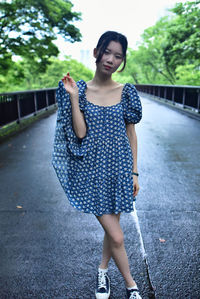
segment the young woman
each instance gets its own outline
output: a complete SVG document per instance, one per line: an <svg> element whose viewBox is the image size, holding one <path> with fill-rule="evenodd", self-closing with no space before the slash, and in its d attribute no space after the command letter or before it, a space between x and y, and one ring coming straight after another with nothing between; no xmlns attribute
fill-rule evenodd
<svg viewBox="0 0 200 299"><path fill-rule="evenodd" d="M103 228L105 233L104 237L102 258L98 269L95 295L97 299L108 299L110 294L110 280L108 274L108 263L112 256L123 277L126 285L127 298L141 299L136 283L130 272L127 254L124 245L123 234L120 224L120 216L121 212L129 213L133 211L133 202L139 190L137 167L137 138L134 125L142 119L142 109L140 99L133 84L127 83L123 85L112 80L112 74L123 64L121 71L125 68L126 62L127 38L123 35L113 31L107 31L100 38L93 54L96 60L96 71L92 80L88 82L81 80L76 83L68 72L60 82L56 94L58 109L52 163L62 186L71 204L82 212L94 214Z"/></svg>

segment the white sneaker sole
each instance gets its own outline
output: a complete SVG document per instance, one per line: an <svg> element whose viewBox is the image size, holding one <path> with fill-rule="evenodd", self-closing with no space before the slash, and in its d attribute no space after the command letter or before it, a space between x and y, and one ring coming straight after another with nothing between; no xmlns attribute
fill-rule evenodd
<svg viewBox="0 0 200 299"><path fill-rule="evenodd" d="M108 294L104 294L96 293L95 291L95 295L96 299L108 299L110 296L110 290Z"/></svg>

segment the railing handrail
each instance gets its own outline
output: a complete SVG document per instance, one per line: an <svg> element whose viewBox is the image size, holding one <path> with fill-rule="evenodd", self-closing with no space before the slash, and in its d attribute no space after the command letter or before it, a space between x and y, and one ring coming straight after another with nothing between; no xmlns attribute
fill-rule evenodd
<svg viewBox="0 0 200 299"><path fill-rule="evenodd" d="M45 91L54 90L58 87L53 87L51 88L38 89L30 90L19 91L13 92L6 92L0 93L0 96L9 95L21 94L28 93L36 92Z"/></svg>
<svg viewBox="0 0 200 299"><path fill-rule="evenodd" d="M20 122L22 118L32 114L36 115L42 108L47 110L50 105L56 105L56 91L57 87L53 87L51 88L47 88L21 91L4 93L0 93L0 126L4 125L10 122L15 121ZM153 95L155 97L169 101L174 105L180 105L181 103L183 109L187 108L194 109L200 114L200 86L174 85L167 85L135 84L138 91Z"/></svg>
<svg viewBox="0 0 200 299"><path fill-rule="evenodd" d="M170 85L158 84L154 84L138 83L133 84L136 86L153 86L166 87L183 88L193 88L200 89L200 86L182 85ZM54 90L58 88L56 87L53 87L49 88L45 88L29 90L17 91L10 92L6 92L0 93L0 96L4 95L8 95L19 94L35 92L45 91Z"/></svg>
<svg viewBox="0 0 200 299"><path fill-rule="evenodd" d="M191 88L200 89L200 86L183 85L171 85L155 84L151 84L139 83L137 84L133 84L136 86L153 86L166 87L181 88Z"/></svg>

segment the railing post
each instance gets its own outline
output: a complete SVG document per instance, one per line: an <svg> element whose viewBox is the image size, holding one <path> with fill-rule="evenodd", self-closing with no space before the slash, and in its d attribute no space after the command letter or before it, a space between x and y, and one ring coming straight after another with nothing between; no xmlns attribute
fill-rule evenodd
<svg viewBox="0 0 200 299"><path fill-rule="evenodd" d="M56 90L54 90L54 103L56 106Z"/></svg>
<svg viewBox="0 0 200 299"><path fill-rule="evenodd" d="M45 91L46 103L46 110L48 110L49 103L48 94L47 90Z"/></svg>
<svg viewBox="0 0 200 299"><path fill-rule="evenodd" d="M34 105L35 111L34 115L37 115L37 96L35 91L34 94Z"/></svg>
<svg viewBox="0 0 200 299"><path fill-rule="evenodd" d="M160 85L158 88L158 96L160 99Z"/></svg>
<svg viewBox="0 0 200 299"><path fill-rule="evenodd" d="M17 94L17 112L18 116L17 123L19 124L21 120L21 116L20 101L20 96L21 95Z"/></svg>
<svg viewBox="0 0 200 299"><path fill-rule="evenodd" d="M185 107L185 88L183 88L183 98L182 103L184 109Z"/></svg>
<svg viewBox="0 0 200 299"><path fill-rule="evenodd" d="M172 91L172 104L174 105L175 104L174 100L175 96L175 88L173 86Z"/></svg>
<svg viewBox="0 0 200 299"><path fill-rule="evenodd" d="M164 98L166 102L167 91L167 87L165 87L164 90Z"/></svg>
<svg viewBox="0 0 200 299"><path fill-rule="evenodd" d="M197 89L198 96L197 103L197 110L199 114L200 112L200 89Z"/></svg>

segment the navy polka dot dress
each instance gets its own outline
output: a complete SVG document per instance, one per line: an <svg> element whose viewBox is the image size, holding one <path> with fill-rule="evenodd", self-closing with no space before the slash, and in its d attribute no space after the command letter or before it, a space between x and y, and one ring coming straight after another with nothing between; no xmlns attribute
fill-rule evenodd
<svg viewBox="0 0 200 299"><path fill-rule="evenodd" d="M138 123L142 117L142 108L140 99L133 84L126 83L123 88L120 102L111 106L101 106L88 101L85 93L87 86L85 81L81 80L76 83L79 89L79 104L80 110L84 112L84 116L87 127L87 132L85 137L81 139L77 137L72 127L72 123L71 104L69 95L65 89L62 81L60 81L56 92L56 96L58 107L57 118L52 159L52 164L70 203L79 210L88 213L92 213L98 216L105 214L117 214L121 212L129 212L133 211L133 202L135 198L133 195L133 178L132 174L133 166L133 155L129 140L126 131L126 123Z"/></svg>

